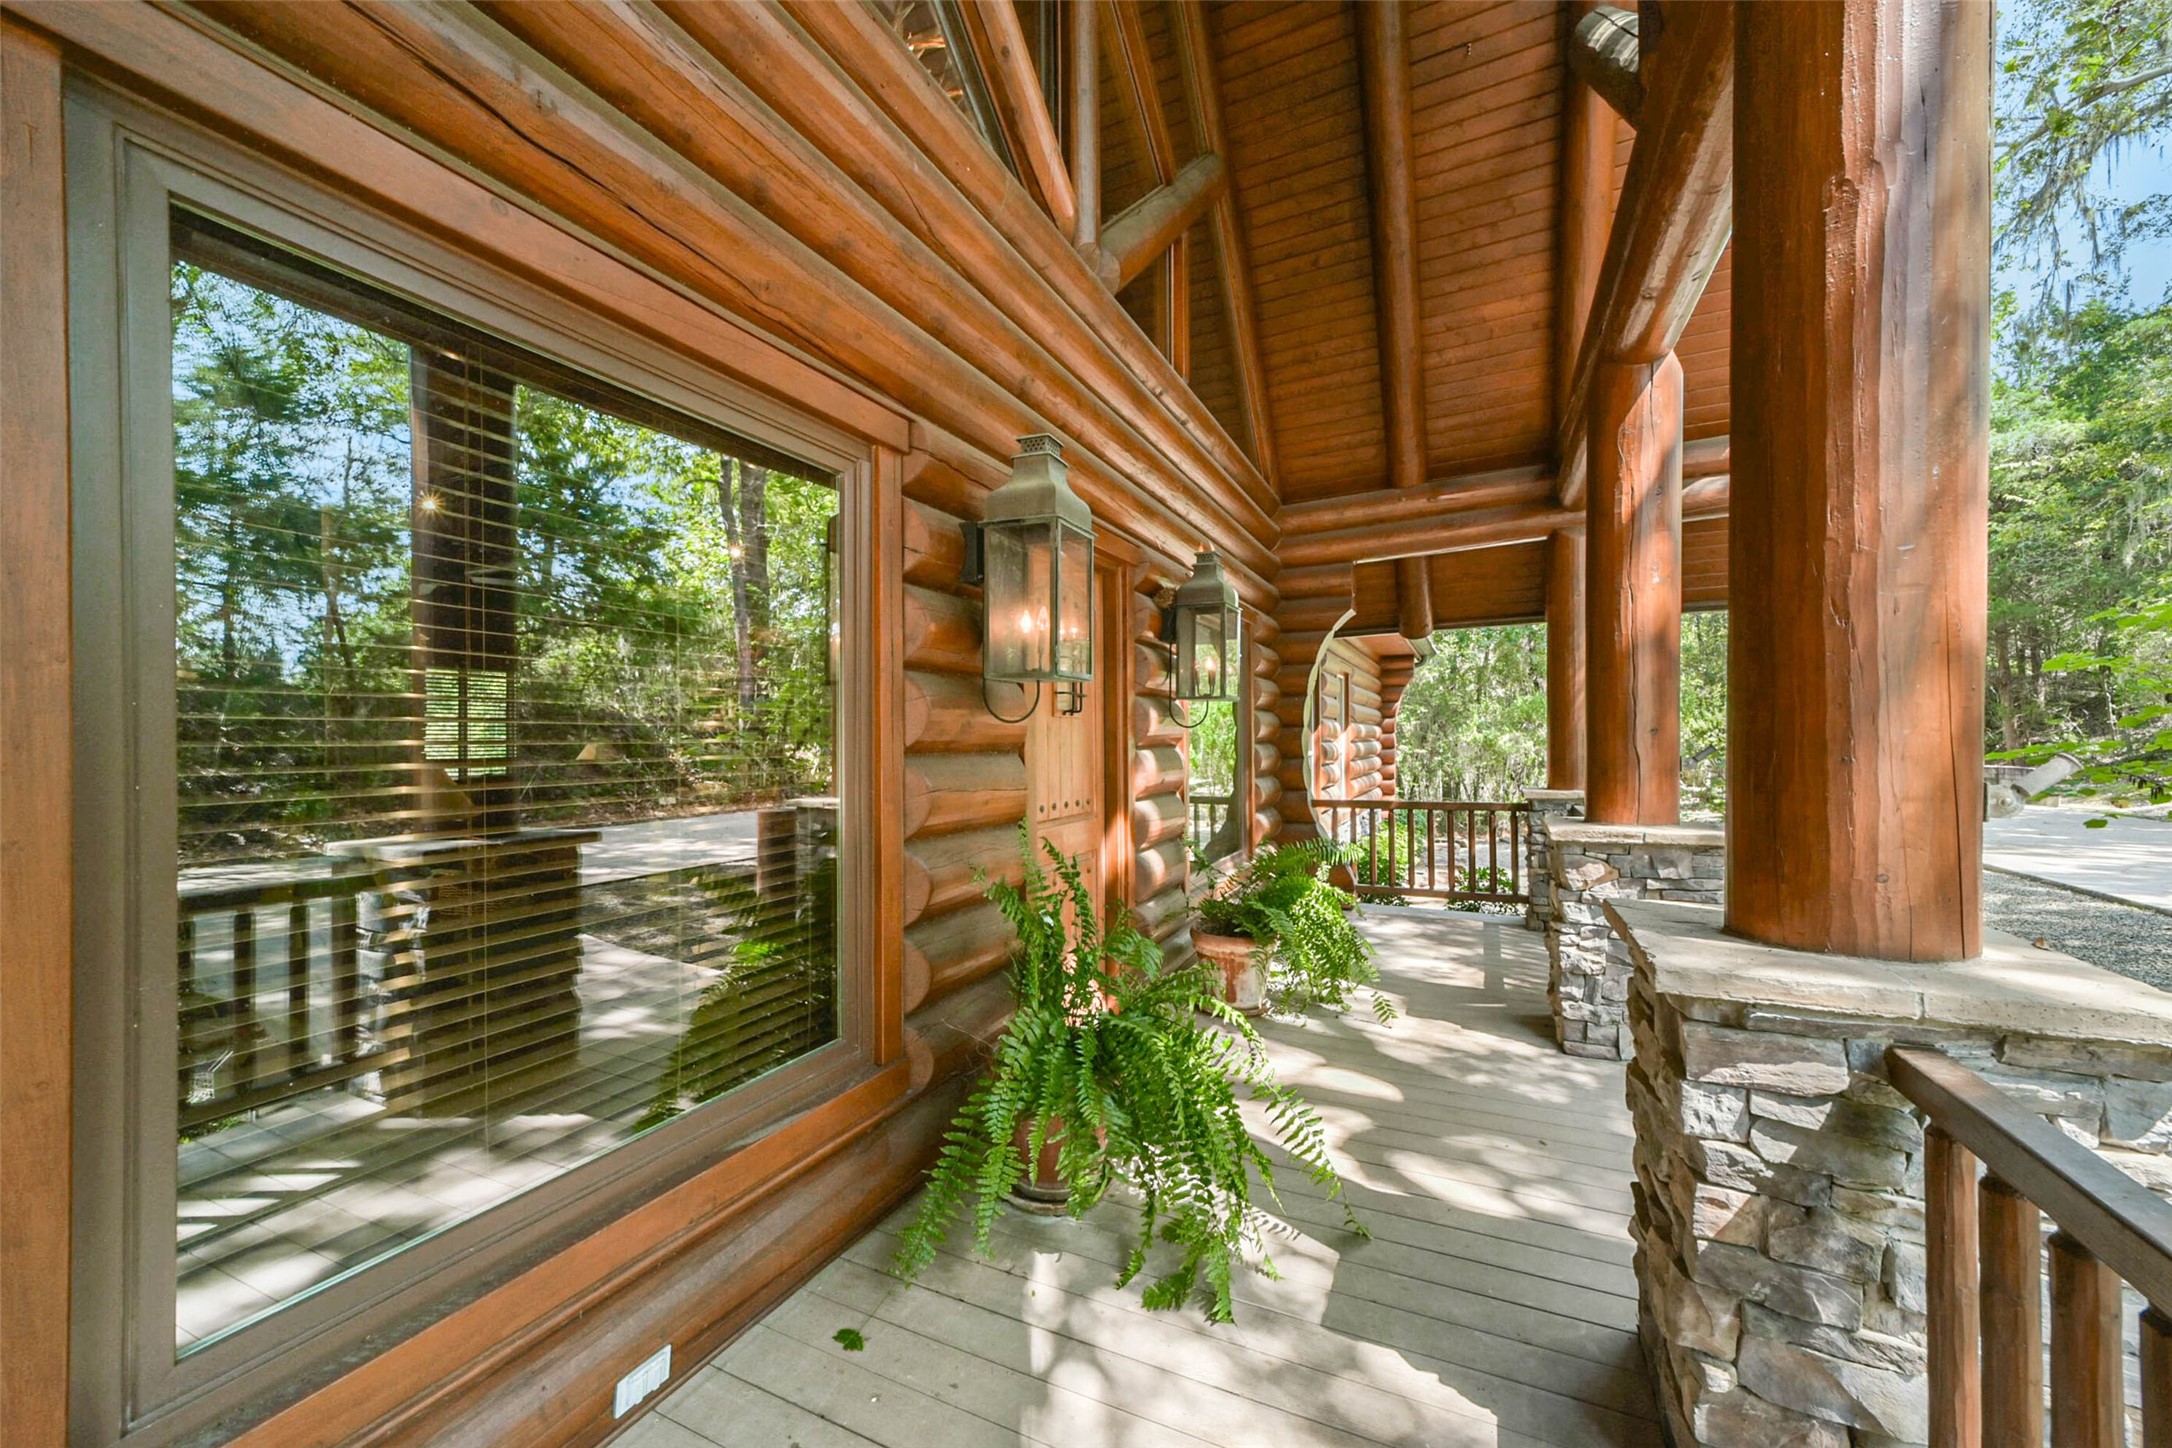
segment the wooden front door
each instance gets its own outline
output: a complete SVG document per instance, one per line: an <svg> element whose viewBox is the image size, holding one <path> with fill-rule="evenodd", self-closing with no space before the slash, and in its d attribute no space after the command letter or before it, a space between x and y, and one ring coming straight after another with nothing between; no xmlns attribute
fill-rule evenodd
<svg viewBox="0 0 2172 1448"><path fill-rule="evenodd" d="M1097 660L1097 678L1083 688L1083 706L1077 714L1062 714L1053 686L1044 687L1042 701L1029 722L1026 745L1029 821L1036 861L1047 868L1044 840L1079 862L1096 907L1104 898L1102 842L1103 725L1108 661Z"/></svg>

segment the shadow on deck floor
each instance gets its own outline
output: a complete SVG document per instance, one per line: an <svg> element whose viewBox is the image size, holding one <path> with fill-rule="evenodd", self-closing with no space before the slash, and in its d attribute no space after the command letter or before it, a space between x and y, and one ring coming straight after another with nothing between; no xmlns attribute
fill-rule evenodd
<svg viewBox="0 0 2172 1448"><path fill-rule="evenodd" d="M1112 1284L1133 1220L1113 1205L1082 1221L1005 1215L992 1262L957 1244L911 1288L884 1273L904 1210L870 1233L617 1440L627 1448L964 1447L971 1445L1437 1445L1460 1448L1660 1444L1638 1342L1628 1223L1631 1140L1619 1066L1558 1055L1547 1026L1544 947L1514 919L1411 911L1367 911L1387 985L1405 1014L1390 1028L1358 1014L1265 1024L1278 1070L1319 1108L1370 1242L1342 1231L1340 1212L1292 1172L1281 1174L1291 1236L1272 1247L1283 1280L1241 1279L1236 1325L1217 1329L1193 1313L1146 1313ZM865 1351L847 1354L831 1338L846 1326L864 1333Z"/></svg>

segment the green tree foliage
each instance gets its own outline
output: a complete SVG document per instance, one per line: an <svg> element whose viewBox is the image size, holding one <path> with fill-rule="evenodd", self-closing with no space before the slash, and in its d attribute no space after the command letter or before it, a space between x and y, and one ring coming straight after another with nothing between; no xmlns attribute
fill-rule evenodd
<svg viewBox="0 0 2172 1448"><path fill-rule="evenodd" d="M2038 278L2038 306L2057 314L2083 299L2119 288L2127 246L2172 232L2172 198L2117 199L2110 188L2109 166L2128 150L2161 144L2172 128L2172 0L2030 0L2002 8L1997 98L1999 253L2003 262ZM2076 253L2076 236L2085 244L2086 255Z"/></svg>
<svg viewBox="0 0 2172 1448"><path fill-rule="evenodd" d="M172 272L177 667L183 856L193 861L313 854L333 839L411 829L422 723L412 611L417 498L411 442L410 349L400 341L185 262ZM510 790L523 822L608 821L766 804L831 790L827 525L836 508L835 491L523 384L515 393L515 505L507 574L518 660L510 692Z"/></svg>
<svg viewBox="0 0 2172 1448"><path fill-rule="evenodd" d="M1411 799L1462 800L1514 799L1524 787L1543 784L1546 764L1545 635L1541 624L1442 631L1432 636L1434 655L1419 665L1397 709L1397 793Z"/></svg>
<svg viewBox="0 0 2172 1448"><path fill-rule="evenodd" d="M2004 756L2026 758L2059 747L2076 749L2111 770L2074 786L2148 796L2164 794L2167 771L2161 748L2151 744L2164 694L2168 639L2163 602L2172 596L2172 305L2138 313L2095 300L2077 311L2052 335L2041 334L1994 380L1987 747Z"/></svg>

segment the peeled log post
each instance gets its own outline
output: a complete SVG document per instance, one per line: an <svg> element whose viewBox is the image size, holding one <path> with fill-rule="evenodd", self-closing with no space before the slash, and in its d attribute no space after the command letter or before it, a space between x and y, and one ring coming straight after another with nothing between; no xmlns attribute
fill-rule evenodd
<svg viewBox="0 0 2172 1448"><path fill-rule="evenodd" d="M1068 118L1070 141L1070 177L1075 194L1072 239L1089 264L1097 270L1100 236L1102 181L1100 158L1098 4L1091 0L1072 4L1067 22Z"/></svg>
<svg viewBox="0 0 2172 1448"><path fill-rule="evenodd" d="M1024 713L1027 693L1013 684L987 684L985 700L980 677L907 669L904 680L904 744L908 753L972 753L1019 752L1025 747L1025 723L1005 723L993 716L990 706L1014 718Z"/></svg>
<svg viewBox="0 0 2172 1448"><path fill-rule="evenodd" d="M1420 340L1424 312L1417 282L1411 98L1405 6L1392 4L1358 4L1356 14L1365 124L1385 433L1391 488L1414 489L1425 483L1424 363ZM1400 557L1395 569L1399 625L1405 638L1429 638L1434 626L1428 572L1420 558Z"/></svg>
<svg viewBox="0 0 2172 1448"><path fill-rule="evenodd" d="M1551 535L1546 578L1548 787L1554 789L1583 789L1586 777L1586 573L1585 540L1581 531L1563 530Z"/></svg>
<svg viewBox="0 0 2172 1448"><path fill-rule="evenodd" d="M909 839L1014 823L1024 818L1027 803L1025 766L1020 754L945 754L908 756L904 768L904 836Z"/></svg>
<svg viewBox="0 0 2172 1448"><path fill-rule="evenodd" d="M1683 398L1682 370L1671 354L1656 364L1608 364L1599 370L1592 392L1591 451L1587 533L1587 711L1586 816L1595 823L1667 825L1679 823L1680 725L1680 456Z"/></svg>
<svg viewBox="0 0 2172 1448"><path fill-rule="evenodd" d="M1732 395L1758 403L1738 410L1730 447L1746 486L1731 500L1728 927L1737 935L1783 948L1915 961L1968 959L1979 952L1988 478L1991 7L1965 5L1897 9L1868 0L1816 6L1737 6Z"/></svg>

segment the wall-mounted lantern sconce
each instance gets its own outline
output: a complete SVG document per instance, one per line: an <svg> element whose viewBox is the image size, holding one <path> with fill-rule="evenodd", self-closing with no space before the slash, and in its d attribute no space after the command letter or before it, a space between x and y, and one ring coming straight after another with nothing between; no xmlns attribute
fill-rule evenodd
<svg viewBox="0 0 2172 1448"><path fill-rule="evenodd" d="M1240 667L1241 612L1238 594L1217 553L1203 550L1197 554L1193 574L1178 589L1164 617L1162 637L1174 645L1174 715L1185 728L1195 727L1198 719L1186 717L1182 704L1235 700Z"/></svg>
<svg viewBox="0 0 2172 1448"><path fill-rule="evenodd" d="M966 525L966 557L961 581L983 587L983 699L988 681L1034 685L1034 701L1025 714L1004 722L1020 722L1038 708L1042 685L1053 685L1059 711L1076 714L1083 705L1083 686L1093 678L1094 525L1090 508L1069 488L1059 440L1045 434L1022 438L1009 480L989 494L982 523Z"/></svg>

